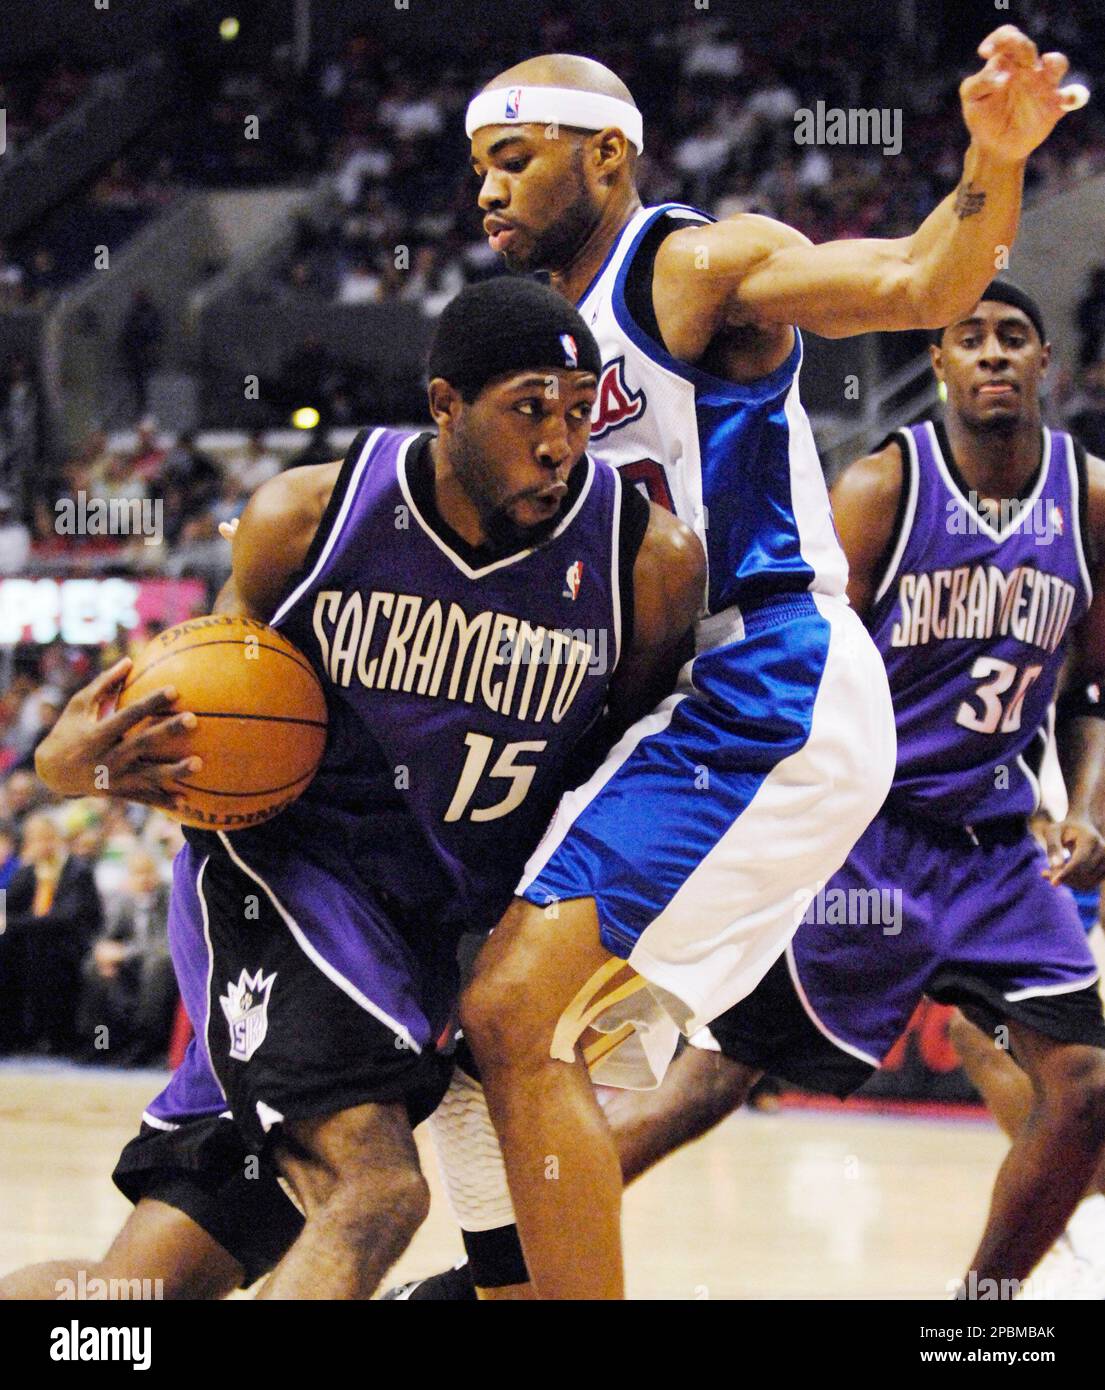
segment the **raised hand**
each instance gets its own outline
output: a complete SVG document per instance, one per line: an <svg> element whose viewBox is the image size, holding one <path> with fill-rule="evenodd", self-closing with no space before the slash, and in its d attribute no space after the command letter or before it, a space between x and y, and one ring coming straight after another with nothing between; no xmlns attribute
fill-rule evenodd
<svg viewBox="0 0 1105 1390"><path fill-rule="evenodd" d="M38 746L35 756L36 773L51 790L63 796L98 795L136 801L172 810L182 796L174 784L201 769L200 757L167 756L163 741L197 727L196 714L175 709L177 693L173 687L165 687L117 712L105 713L121 690L133 663L125 657L73 695L47 737ZM148 720L148 725L128 738L127 734Z"/></svg>
<svg viewBox="0 0 1105 1390"><path fill-rule="evenodd" d="M1036 44L1012 24L995 29L979 46L978 53L986 62L981 71L965 79L959 88L964 118L976 146L998 158L1012 162L1023 160L1045 140L1062 116L1087 104L1090 92L1078 83L1063 89L1060 84L1070 65L1064 54L1053 52L1039 56Z"/></svg>

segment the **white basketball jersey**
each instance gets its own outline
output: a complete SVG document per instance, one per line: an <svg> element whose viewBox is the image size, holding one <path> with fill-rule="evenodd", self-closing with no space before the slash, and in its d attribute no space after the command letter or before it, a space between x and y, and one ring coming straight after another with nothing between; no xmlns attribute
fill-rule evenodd
<svg viewBox="0 0 1105 1390"><path fill-rule="evenodd" d="M776 594L806 590L831 595L844 593L848 566L835 532L827 492L810 425L798 394L798 378L802 347L799 334L789 359L767 377L748 383L732 383L676 359L632 320L626 305L625 283L634 254L652 224L669 211L684 219L713 220L699 211L676 203L641 209L626 225L577 307L598 340L604 367L592 419L591 450L695 530L706 551L709 569L707 612L753 607Z"/></svg>

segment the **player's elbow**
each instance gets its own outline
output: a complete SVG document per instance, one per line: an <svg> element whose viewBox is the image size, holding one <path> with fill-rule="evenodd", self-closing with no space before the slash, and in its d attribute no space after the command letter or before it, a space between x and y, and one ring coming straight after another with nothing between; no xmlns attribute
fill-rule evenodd
<svg viewBox="0 0 1105 1390"><path fill-rule="evenodd" d="M913 329L928 330L939 330L968 313L975 304L983 287L949 277L945 271L934 270L924 263L908 262L898 278L896 294L907 320L902 326Z"/></svg>

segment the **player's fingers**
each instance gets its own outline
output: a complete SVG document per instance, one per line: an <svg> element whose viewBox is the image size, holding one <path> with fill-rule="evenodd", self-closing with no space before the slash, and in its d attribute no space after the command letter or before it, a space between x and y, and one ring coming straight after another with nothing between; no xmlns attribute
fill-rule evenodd
<svg viewBox="0 0 1105 1390"><path fill-rule="evenodd" d="M1064 863L1067 856L1063 846L1061 837L1062 829L1060 824L1053 822L1049 822L1042 829L1042 837L1048 862L1048 868L1044 873L1054 882L1054 875Z"/></svg>
<svg viewBox="0 0 1105 1390"><path fill-rule="evenodd" d="M1091 852L1091 847L1083 841L1078 841L1068 854L1058 865L1054 865L1050 876L1052 884L1057 886L1064 883L1068 883L1072 878L1076 880L1074 886L1078 886L1077 881L1081 876Z"/></svg>
<svg viewBox="0 0 1105 1390"><path fill-rule="evenodd" d="M197 775L203 769L203 759L196 755L192 755L174 763L163 766L158 773L158 785L164 788L168 782L181 782L185 777Z"/></svg>
<svg viewBox="0 0 1105 1390"><path fill-rule="evenodd" d="M978 55L985 59L1000 57L1009 62L1021 66L1030 66L1036 62L1038 55L1036 44L1026 35L1014 25L1009 24L1001 26L985 38L978 48Z"/></svg>
<svg viewBox="0 0 1105 1390"><path fill-rule="evenodd" d="M1060 89L1058 93L1061 108L1064 113L1081 109L1090 101L1090 90L1081 83L1074 83Z"/></svg>
<svg viewBox="0 0 1105 1390"><path fill-rule="evenodd" d="M220 536L227 541L233 541L235 535L238 528L239 522L236 517L230 521L220 522L218 528Z"/></svg>
<svg viewBox="0 0 1105 1390"><path fill-rule="evenodd" d="M175 797L180 795L180 784L185 778L194 776L202 770L202 759L195 754L186 758L164 763L148 760L128 776L118 780L114 789L120 794L130 796L132 792Z"/></svg>
<svg viewBox="0 0 1105 1390"><path fill-rule="evenodd" d="M1052 875L1052 881L1056 886L1063 885L1075 890L1084 891L1097 887L1105 873L1105 855L1096 844L1075 851L1061 868Z"/></svg>
<svg viewBox="0 0 1105 1390"><path fill-rule="evenodd" d="M198 721L196 714L189 711L150 724L125 742L120 752L128 764L135 764L147 759L158 763L170 761L157 755L156 749L163 740L189 732L196 728ZM179 752L173 755L173 759L179 757Z"/></svg>
<svg viewBox="0 0 1105 1390"><path fill-rule="evenodd" d="M1010 78L1010 70L992 59L979 73L968 76L960 85L960 97L966 101L976 101L989 97L1006 86Z"/></svg>
<svg viewBox="0 0 1105 1390"><path fill-rule="evenodd" d="M1040 61L1041 70L1057 86L1069 69L1069 61L1065 55L1059 52L1050 52L1043 55Z"/></svg>
<svg viewBox="0 0 1105 1390"><path fill-rule="evenodd" d="M145 788L137 788L127 793L127 799L165 811L171 812L180 808L184 799L182 795L163 790L152 791Z"/></svg>
<svg viewBox="0 0 1105 1390"><path fill-rule="evenodd" d="M178 693L175 687L167 686L139 699L121 710L117 710L103 722L104 731L113 737L118 737L143 720L155 716L172 712Z"/></svg>
<svg viewBox="0 0 1105 1390"><path fill-rule="evenodd" d="M1105 848L1105 843L1093 827L1087 824L1067 822L1056 827L1060 844L1065 851L1063 862L1054 868L1050 878L1053 884L1067 883L1071 886L1082 887L1094 872L1094 868Z"/></svg>
<svg viewBox="0 0 1105 1390"><path fill-rule="evenodd" d="M1061 858L1063 853L1062 836L1062 824L1054 821L1048 821L1042 826L1041 831L1044 846L1050 862Z"/></svg>
<svg viewBox="0 0 1105 1390"><path fill-rule="evenodd" d="M125 656L111 666L73 696L73 702L89 707L94 707L112 695L123 683L133 664L131 658Z"/></svg>

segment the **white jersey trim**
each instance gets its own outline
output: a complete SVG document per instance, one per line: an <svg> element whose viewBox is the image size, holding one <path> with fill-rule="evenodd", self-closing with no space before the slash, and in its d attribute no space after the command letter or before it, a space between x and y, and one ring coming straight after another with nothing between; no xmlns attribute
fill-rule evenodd
<svg viewBox="0 0 1105 1390"><path fill-rule="evenodd" d="M338 538L343 528L369 457L384 430L381 426L370 434L363 447L346 490L338 515L324 544L318 559L311 572L281 605L269 621L271 627L283 620L292 607L311 586L327 563ZM404 451L415 436L411 435L403 444Z"/></svg>
<svg viewBox="0 0 1105 1390"><path fill-rule="evenodd" d="M397 460L397 477L402 494L415 519L425 534L456 568L469 580L477 580L508 566L519 562L534 554L536 547L531 546L480 568L472 568L448 545L423 516L414 499L406 474L406 459L410 441L407 440ZM579 495L572 507L543 544L560 537L569 527L588 497L594 481L595 465L593 458L585 454L588 473Z"/></svg>
<svg viewBox="0 0 1105 1390"><path fill-rule="evenodd" d="M807 1016L821 1034L837 1049L875 1068L881 1065L879 1060L861 1049L849 1044L835 1035L821 1020L813 1008L800 980L794 958L792 942L788 942L785 952L789 974L796 994Z"/></svg>
<svg viewBox="0 0 1105 1390"><path fill-rule="evenodd" d="M204 938L208 961L204 1006L205 1012L203 1032L203 1043L208 1055L210 1070L225 1102L229 1103L225 1090L214 1066L210 1037L212 989L214 966L214 955L211 939L209 914L203 890L203 880L210 856L205 856L197 872L196 879L197 896L200 904Z"/></svg>
<svg viewBox="0 0 1105 1390"><path fill-rule="evenodd" d="M823 469L809 420L801 401L799 384L804 355L804 344L800 332L794 330L798 354L784 402L784 412L787 423L787 467L791 514L799 557L811 573L807 589L833 596L846 594L848 572L847 559L835 530Z"/></svg>
<svg viewBox="0 0 1105 1390"><path fill-rule="evenodd" d="M1095 972L1077 981L1060 983L1055 985L1030 987L1006 993L1002 996L1007 1002L1014 1003L1032 998L1053 996L1076 992L1093 985L1099 979L1099 972Z"/></svg>
<svg viewBox="0 0 1105 1390"><path fill-rule="evenodd" d="M154 1115L147 1110L142 1113L142 1122L154 1128L167 1132L173 1132L178 1130L182 1127L182 1123L170 1122ZM230 1121L233 1117L230 1110L220 1111L215 1118ZM210 1116L195 1116L196 1119L210 1118ZM218 1081L216 1076L216 1085Z"/></svg>
<svg viewBox="0 0 1105 1390"><path fill-rule="evenodd" d="M617 668L621 655L622 631L620 565L621 542L620 537L623 491L623 485L619 471L611 468L614 478L614 491L611 566L611 600L615 647L613 669Z"/></svg>
<svg viewBox="0 0 1105 1390"><path fill-rule="evenodd" d="M899 569L914 526L919 490L919 460L912 431L907 428L903 432L906 442L906 449L903 453L903 486L907 485L906 473L908 476L908 496L894 551L875 594L874 602L878 603L882 599Z"/></svg>
<svg viewBox="0 0 1105 1390"><path fill-rule="evenodd" d="M350 981L325 959L307 938L299 925L283 906L272 889L259 874L243 861L233 848L226 833L219 830L218 836L233 863L252 880L262 887L270 901L285 923L303 952L328 979L360 1007L386 1026L414 1052L419 1055L422 1050L407 1029L372 1002Z"/></svg>
<svg viewBox="0 0 1105 1390"><path fill-rule="evenodd" d="M1082 502L1079 476L1072 437L1068 434L1064 439L1073 514L1070 522L1074 535L1074 544L1079 567L1087 593L1087 603L1092 602L1094 587L1089 572L1083 545L1082 517L1083 505L1088 506L1088 498Z"/></svg>
<svg viewBox="0 0 1105 1390"><path fill-rule="evenodd" d="M1040 783L1038 778L1029 767L1023 755L1018 754L1016 761L1025 777L1034 796L1034 804L1033 811L1029 814L1035 814L1040 808L1042 796Z"/></svg>
<svg viewBox="0 0 1105 1390"><path fill-rule="evenodd" d="M939 473L949 493L970 519L971 523L996 543L1002 543L1015 533L1023 521L1031 512L1042 494L1051 470L1051 431L1045 426L1042 430L1042 443L1041 464L1037 481L1030 495L1024 499L1003 528L999 529L992 526L978 509L971 506L953 479L941 449L934 423L930 421L924 422Z"/></svg>
<svg viewBox="0 0 1105 1390"><path fill-rule="evenodd" d="M156 1129L167 1132L172 1132L178 1130L181 1124L164 1121L147 1110L142 1113L142 1122Z"/></svg>

